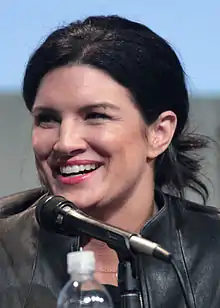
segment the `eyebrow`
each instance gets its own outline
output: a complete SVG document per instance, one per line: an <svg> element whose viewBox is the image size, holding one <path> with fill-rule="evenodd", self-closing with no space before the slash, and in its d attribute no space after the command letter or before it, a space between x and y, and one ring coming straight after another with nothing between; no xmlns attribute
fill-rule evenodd
<svg viewBox="0 0 220 308"><path fill-rule="evenodd" d="M58 111L52 108L42 106L38 106L34 108L33 109L31 112L33 115L37 114L41 112L53 113L57 113Z"/></svg>
<svg viewBox="0 0 220 308"><path fill-rule="evenodd" d="M98 108L102 108L107 109L107 108L115 110L119 110L120 108L117 106L108 102L104 102L102 103L98 103L86 105L81 107L80 109L83 110L89 110Z"/></svg>
<svg viewBox="0 0 220 308"><path fill-rule="evenodd" d="M104 103L100 103L90 104L86 105L79 108L81 112L82 111L87 111L92 109L101 108L107 109L107 108L115 110L120 110L120 107L117 106L111 103L107 102L102 102ZM43 112L54 113L59 112L58 110L48 107L41 106L37 106L32 110L32 114L37 114L35 113Z"/></svg>

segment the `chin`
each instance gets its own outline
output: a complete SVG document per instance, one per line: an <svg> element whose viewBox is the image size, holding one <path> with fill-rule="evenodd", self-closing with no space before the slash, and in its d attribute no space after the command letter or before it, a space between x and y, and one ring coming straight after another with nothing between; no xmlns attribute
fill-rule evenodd
<svg viewBox="0 0 220 308"><path fill-rule="evenodd" d="M82 210L91 209L95 207L96 207L98 202L93 199L94 200L89 199L85 200L85 198L80 198L79 193L75 198L73 193L63 192L59 192L59 195L63 197L67 200L71 202L78 208Z"/></svg>
<svg viewBox="0 0 220 308"><path fill-rule="evenodd" d="M95 194L90 191L86 192L86 190L84 189L80 191L81 190L76 191L78 190L73 189L73 187L57 187L57 185L52 185L51 190L53 195L60 196L71 202L78 208L82 210L86 210L91 211L96 208L101 208L101 203L103 202L100 202L102 199L98 193Z"/></svg>

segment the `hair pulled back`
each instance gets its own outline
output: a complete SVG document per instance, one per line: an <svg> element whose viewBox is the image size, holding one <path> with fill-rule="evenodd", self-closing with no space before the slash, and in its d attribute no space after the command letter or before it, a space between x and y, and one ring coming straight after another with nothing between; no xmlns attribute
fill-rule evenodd
<svg viewBox="0 0 220 308"><path fill-rule="evenodd" d="M42 78L50 71L62 66L77 64L88 64L103 70L122 85L130 90L135 102L139 107L147 124L153 123L163 111L170 110L176 114L178 121L176 130L172 141L168 149L157 158L155 166L155 184L158 189L167 188L183 198L185 188L190 188L200 194L204 201L208 198L208 192L206 186L200 179L200 160L198 156L193 154L207 145L206 139L186 132L189 110L189 100L185 82L185 75L179 60L176 54L166 41L144 25L116 16L93 16L81 21L76 21L53 32L34 53L29 60L24 77L23 88L23 95L27 108L31 111Z"/></svg>

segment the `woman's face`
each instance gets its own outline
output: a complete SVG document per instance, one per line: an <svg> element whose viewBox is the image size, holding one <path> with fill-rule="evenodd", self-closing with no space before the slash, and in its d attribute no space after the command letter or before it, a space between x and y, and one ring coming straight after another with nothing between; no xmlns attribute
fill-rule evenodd
<svg viewBox="0 0 220 308"><path fill-rule="evenodd" d="M61 195L76 204L76 206L85 210L92 207L117 206L127 204L128 200L138 202L137 198L144 198L153 181L152 171L146 160L148 153L148 145L146 135L147 128L138 109L132 101L128 90L119 84L103 71L84 65L58 68L46 75L41 82L32 111L34 121L32 139L33 147L36 159L37 168L41 179L51 192L56 195Z"/></svg>

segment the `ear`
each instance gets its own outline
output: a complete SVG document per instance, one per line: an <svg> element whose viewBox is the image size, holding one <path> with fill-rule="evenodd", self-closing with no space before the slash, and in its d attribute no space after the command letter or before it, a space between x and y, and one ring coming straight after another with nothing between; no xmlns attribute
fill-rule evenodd
<svg viewBox="0 0 220 308"><path fill-rule="evenodd" d="M177 117L175 113L171 111L166 111L162 113L161 113L157 120L155 122L148 126L146 133L147 135L148 150L147 157L148 160L152 160L154 159L165 151L168 147L171 142L176 129L177 121Z"/></svg>

